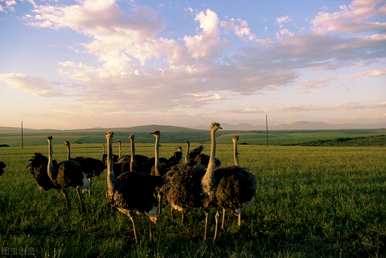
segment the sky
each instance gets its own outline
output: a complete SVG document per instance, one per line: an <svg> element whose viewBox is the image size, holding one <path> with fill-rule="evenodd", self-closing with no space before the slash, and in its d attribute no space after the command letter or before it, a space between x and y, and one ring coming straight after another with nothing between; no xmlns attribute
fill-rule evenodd
<svg viewBox="0 0 386 258"><path fill-rule="evenodd" d="M266 113L273 127L302 121L326 123L348 128L373 128L386 127L386 0L334 0L292 1L280 0L196 1L82 0L75 1L35 0L0 0L0 126L18 126L23 119L25 127L67 129L102 127L107 128L154 124L163 124L193 127L207 127L211 120L233 125L249 124L258 128L264 125Z"/></svg>

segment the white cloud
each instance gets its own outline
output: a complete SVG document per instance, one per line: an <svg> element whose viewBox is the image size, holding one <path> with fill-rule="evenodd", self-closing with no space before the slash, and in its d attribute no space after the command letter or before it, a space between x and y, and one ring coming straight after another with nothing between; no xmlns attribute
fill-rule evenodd
<svg viewBox="0 0 386 258"><path fill-rule="evenodd" d="M59 91L56 88L53 84L41 78L31 77L24 74L16 73L0 73L0 80L9 86L32 94L38 96L44 96L49 97L54 96L58 96L64 94Z"/></svg>
<svg viewBox="0 0 386 258"><path fill-rule="evenodd" d="M221 24L224 28L229 30L231 31L237 36L242 39L246 39L252 41L256 39L256 37L255 33L253 33L246 20L238 18L232 18L228 20L226 20L221 22Z"/></svg>
<svg viewBox="0 0 386 258"><path fill-rule="evenodd" d="M371 21L371 18L378 17L384 14L382 8L378 9L378 7L385 1L381 0L354 0L348 5L342 5L338 11L332 12L321 11L312 21L312 28L314 32L322 34L332 32L359 32L382 31L386 31L386 23Z"/></svg>
<svg viewBox="0 0 386 258"><path fill-rule="evenodd" d="M240 18L232 18L224 20L213 10L207 9L197 13L194 18L198 25L196 35L184 35L180 38L168 38L160 35L164 26L160 17L152 9L136 6L127 14L113 1L103 1L95 2L87 0L70 5L37 5L34 9L33 14L25 18L29 25L45 28L56 29L67 28L87 36L90 40L81 46L98 61L91 63L68 60L59 63L59 71L65 78L79 84L82 89L79 100L91 106L104 99L106 106L111 106L111 110L122 108L133 111L168 110L182 106L187 107L203 107L208 103L223 100L225 94L242 94L247 96L267 87L277 88L295 81L299 79L298 69L329 69L348 66L358 62L369 62L386 57L386 38L382 30L365 37L332 35L324 33L310 33L296 34L281 26L277 34L277 38L258 39L246 21ZM247 39L246 48L239 48L231 56L222 43L226 42L230 48L235 48L234 44L226 39L226 31L231 31L240 38ZM322 87L329 81L304 81L305 86ZM292 19L287 16L277 18L277 23L286 24Z"/></svg>
<svg viewBox="0 0 386 258"><path fill-rule="evenodd" d="M219 31L219 23L220 23L218 15L210 9L205 10L200 12L196 15L195 19L199 24L201 31L199 34L192 36L185 36L184 38L185 44L191 56L196 59L210 57L214 55L218 50L220 42Z"/></svg>
<svg viewBox="0 0 386 258"><path fill-rule="evenodd" d="M278 16L276 20L280 28L281 27L285 25L283 24L289 23L292 19L288 16L280 16L279 18Z"/></svg>
<svg viewBox="0 0 386 258"><path fill-rule="evenodd" d="M17 4L16 0L1 0L0 3L0 13L3 12L7 12L9 10L13 11L16 4Z"/></svg>

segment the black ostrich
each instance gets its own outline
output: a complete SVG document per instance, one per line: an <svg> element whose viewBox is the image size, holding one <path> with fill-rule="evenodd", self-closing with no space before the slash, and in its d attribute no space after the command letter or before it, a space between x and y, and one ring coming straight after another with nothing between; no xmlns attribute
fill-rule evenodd
<svg viewBox="0 0 386 258"><path fill-rule="evenodd" d="M206 169L200 164L198 165L190 162L186 164L180 164L171 168L165 176L165 183L163 190L165 196L171 208L180 212L183 214L188 210L194 208L204 208L205 212L205 220L204 241L207 238L208 210L214 203L213 176L215 168L215 150L216 146L215 141L215 132L222 127L217 123L213 123L210 128L211 142L211 155ZM202 146L200 148L202 152Z"/></svg>
<svg viewBox="0 0 386 258"><path fill-rule="evenodd" d="M136 154L135 151L135 137L132 133L129 137L131 151L131 155L129 155L130 162L129 169L130 172L139 172L143 173L150 174L151 169L152 165L150 158L143 155Z"/></svg>
<svg viewBox="0 0 386 258"><path fill-rule="evenodd" d="M135 224L132 214L134 212L141 213L147 215L149 219L149 225L150 237L152 237L151 230L151 222L154 223L157 221L159 215L157 207L157 201L154 195L156 191L156 188L162 186L162 178L158 176L145 175L134 173L125 173L124 176L118 177L115 176L114 168L112 160L112 144L113 132L106 132L105 135L107 144L107 197L110 204L120 212L128 217L132 224L135 241L138 242Z"/></svg>
<svg viewBox="0 0 386 258"><path fill-rule="evenodd" d="M244 168L239 167L237 146L238 136L232 137L233 145L233 149L234 165L229 167L219 168L214 171L213 183L214 182L213 192L215 196L215 202L218 207L223 209L223 214L221 228L224 229L225 213L225 209L234 212L238 219L238 226L241 227L241 209L244 204L251 202L255 195L256 191L256 176ZM216 213L216 217L215 234L214 239L216 239L218 223L218 213Z"/></svg>
<svg viewBox="0 0 386 258"><path fill-rule="evenodd" d="M201 152L205 149L204 148L201 144L190 152L189 151L190 147L190 143L191 142L187 141L187 149L185 157L185 163L189 163L190 165L197 166L201 166L205 169L207 167L209 160L209 156ZM215 167L217 168L221 166L221 161L216 158L215 161Z"/></svg>
<svg viewBox="0 0 386 258"><path fill-rule="evenodd" d="M99 176L103 171L104 169L104 163L100 160L94 158L88 157L80 157L80 156L73 158L71 156L71 145L69 141L65 141L65 145L67 150L67 160L73 160L79 162L80 165L82 169L82 171L86 176L89 181L90 187L87 189L90 190L91 188L92 178Z"/></svg>
<svg viewBox="0 0 386 258"><path fill-rule="evenodd" d="M35 179L39 186L40 190L58 189L62 193L65 199L68 211L70 207L68 197L67 188L72 187L76 189L80 204L81 212L84 210L82 195L80 188L89 188L89 183L86 176L83 172L79 162L72 160L66 160L58 163L52 159L52 136L48 136L48 158L39 153L37 153L30 159L27 167Z"/></svg>
<svg viewBox="0 0 386 258"><path fill-rule="evenodd" d="M0 177L4 172L4 168L5 170L6 164L4 162L0 161Z"/></svg>

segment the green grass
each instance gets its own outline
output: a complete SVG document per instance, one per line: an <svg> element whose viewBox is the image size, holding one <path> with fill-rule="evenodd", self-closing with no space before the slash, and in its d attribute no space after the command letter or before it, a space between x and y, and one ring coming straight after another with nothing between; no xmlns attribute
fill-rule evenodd
<svg viewBox="0 0 386 258"><path fill-rule="evenodd" d="M37 256L62 257L246 257L386 257L386 149L382 147L293 147L240 145L240 163L257 175L257 185L256 198L250 206L244 208L242 212L243 225L238 231L235 219L227 218L227 229L215 243L201 240L203 232L203 214L200 210L192 211L184 226L171 221L168 208L164 210L156 229L156 239L153 243L147 240L147 225L144 218L137 219L141 241L135 246L129 221L107 205L105 195L105 173L93 183L93 195L84 197L88 213L80 216L75 194L71 192L70 199L73 208L67 218L64 202L56 191L39 192L32 177L25 169L27 159L36 151L46 153L46 145L27 146L22 152L19 148L0 148L0 159L8 166L5 174L0 179L0 254L5 247L9 251L31 247ZM101 144L73 144L73 155L100 157L102 153ZM231 164L231 145L219 144L218 155L224 165ZM57 139L54 148L56 159L61 160L65 158L64 145ZM169 156L175 149L177 144L162 144L160 156ZM137 144L137 152L150 155L153 149L150 144ZM213 210L211 218L211 235L213 228ZM124 151L129 150L124 144Z"/></svg>
<svg viewBox="0 0 386 258"><path fill-rule="evenodd" d="M330 141L328 145L337 145L341 146L348 145L369 145L382 146L386 145L386 140L384 136L386 133L386 129L369 129L365 130L314 130L292 131L269 131L269 145L292 145L290 144L310 145L307 143L318 143L318 141ZM83 144L104 143L103 129L95 130L26 130L24 141L25 145L39 145L46 144L46 136L53 135L56 142L61 144L65 140L69 140L74 143ZM161 141L164 143L182 143L188 140L192 142L206 143L209 142L209 135L207 130L188 130L174 131L169 129L169 131L162 131L162 137ZM231 136L236 133L240 136L240 143L266 145L266 135L264 131L224 131L219 132L218 142L223 143L227 143L231 142ZM20 133L17 129L7 130L0 130L0 144L7 144L11 146L20 146ZM135 131L136 141L144 143L153 143L153 138L148 131ZM115 131L114 140L121 139L125 144L128 140L128 136L129 130L120 129L119 131ZM355 139L361 137L366 139L357 144L341 142L336 141L340 138L351 138ZM375 141L372 137L377 137Z"/></svg>

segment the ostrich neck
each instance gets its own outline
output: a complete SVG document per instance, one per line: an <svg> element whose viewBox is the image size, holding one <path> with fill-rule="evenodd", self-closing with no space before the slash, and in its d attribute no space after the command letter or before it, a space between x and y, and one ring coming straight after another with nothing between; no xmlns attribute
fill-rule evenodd
<svg viewBox="0 0 386 258"><path fill-rule="evenodd" d="M239 166L238 150L237 141L235 140L233 140L233 154L234 164L235 166Z"/></svg>
<svg viewBox="0 0 386 258"><path fill-rule="evenodd" d="M121 158L121 152L122 146L120 141L119 140L119 144L118 148L119 146L118 151L118 157Z"/></svg>
<svg viewBox="0 0 386 258"><path fill-rule="evenodd" d="M112 160L112 149L111 138L109 137L106 138L107 142L107 192L108 196L111 196L113 193L115 176L114 174Z"/></svg>
<svg viewBox="0 0 386 258"><path fill-rule="evenodd" d="M71 153L70 144L68 144L66 145L67 151L67 160L70 160L71 158Z"/></svg>
<svg viewBox="0 0 386 258"><path fill-rule="evenodd" d="M189 160L190 147L190 143L187 143L185 157L184 159L186 165L187 164Z"/></svg>
<svg viewBox="0 0 386 258"><path fill-rule="evenodd" d="M160 176L159 169L159 137L160 136L156 135L155 140L155 158L154 171L154 175L156 176Z"/></svg>
<svg viewBox="0 0 386 258"><path fill-rule="evenodd" d="M209 193L207 194L211 195L214 189L213 188L214 178L213 178L215 166L215 162L216 144L215 131L211 129L211 143L210 156L206 172L202 180L202 184L204 192Z"/></svg>
<svg viewBox="0 0 386 258"><path fill-rule="evenodd" d="M52 144L51 140L48 140L48 159L47 170L47 174L51 181L54 181L53 171L53 167L52 150Z"/></svg>
<svg viewBox="0 0 386 258"><path fill-rule="evenodd" d="M130 139L131 146L131 150L130 165L130 172L133 172L134 161L135 153L135 146L134 139Z"/></svg>

